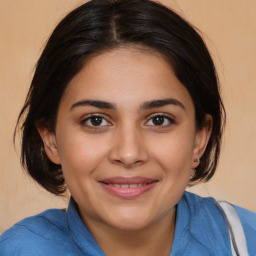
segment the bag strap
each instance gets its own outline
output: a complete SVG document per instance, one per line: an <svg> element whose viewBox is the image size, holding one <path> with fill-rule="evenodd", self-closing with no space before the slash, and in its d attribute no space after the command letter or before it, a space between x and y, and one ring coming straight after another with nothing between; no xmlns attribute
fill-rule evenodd
<svg viewBox="0 0 256 256"><path fill-rule="evenodd" d="M247 252L246 240L242 225L239 217L233 205L227 202L223 201L215 201L215 203L222 213L227 224L228 228L231 246L232 255L235 256L249 256L248 251Z"/></svg>

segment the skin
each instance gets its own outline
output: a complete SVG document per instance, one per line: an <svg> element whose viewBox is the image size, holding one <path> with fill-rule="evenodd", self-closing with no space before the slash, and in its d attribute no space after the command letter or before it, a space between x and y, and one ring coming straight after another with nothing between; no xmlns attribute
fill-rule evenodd
<svg viewBox="0 0 256 256"><path fill-rule="evenodd" d="M176 205L182 196L189 180L191 171L199 165L195 160L201 157L207 144L211 130L210 125L197 131L195 124L195 109L189 93L176 77L170 65L157 53L149 52L134 48L119 48L93 57L88 60L80 72L72 79L62 97L58 112L55 133L50 132L43 126L37 127L44 142L46 152L53 163L61 164L67 186L78 205L81 218L89 229L100 246L107 255L169 255L174 237ZM128 177L141 176L157 180L156 184L149 190L142 195L132 198L122 198L108 192L98 181L115 176ZM86 100L99 100L113 104L115 109L102 108L82 103ZM160 107L145 108L145 101L172 99L171 103ZM90 118L92 114L102 117L100 124L95 125L95 118ZM211 117L207 115L208 123L211 123Z"/></svg>

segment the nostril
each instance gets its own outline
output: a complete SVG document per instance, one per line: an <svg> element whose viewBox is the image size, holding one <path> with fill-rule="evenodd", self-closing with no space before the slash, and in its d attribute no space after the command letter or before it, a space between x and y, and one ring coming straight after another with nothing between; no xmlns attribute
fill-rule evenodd
<svg viewBox="0 0 256 256"><path fill-rule="evenodd" d="M113 161L116 164L121 165L126 168L132 168L139 165L143 164L146 161L141 160L137 160L133 161L129 160L129 161L126 159L120 159L122 160L117 159Z"/></svg>
<svg viewBox="0 0 256 256"><path fill-rule="evenodd" d="M120 160L114 160L114 162L122 164L121 163L123 162Z"/></svg>

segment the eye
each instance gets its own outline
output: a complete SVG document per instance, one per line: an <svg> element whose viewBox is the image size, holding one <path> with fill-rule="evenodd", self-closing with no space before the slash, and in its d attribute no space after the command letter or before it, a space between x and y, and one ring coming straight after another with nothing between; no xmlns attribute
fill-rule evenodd
<svg viewBox="0 0 256 256"><path fill-rule="evenodd" d="M107 126L111 125L105 118L99 115L90 115L90 116L86 118L81 121L81 125L87 126L88 127L95 128Z"/></svg>
<svg viewBox="0 0 256 256"><path fill-rule="evenodd" d="M154 126L165 127L170 126L170 125L175 123L174 119L162 114L157 114L155 115L148 120L146 124L148 126Z"/></svg>

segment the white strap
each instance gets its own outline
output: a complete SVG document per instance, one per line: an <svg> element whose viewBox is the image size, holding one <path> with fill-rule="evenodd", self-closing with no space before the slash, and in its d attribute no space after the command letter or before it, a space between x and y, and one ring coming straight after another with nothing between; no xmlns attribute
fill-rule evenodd
<svg viewBox="0 0 256 256"><path fill-rule="evenodd" d="M233 205L229 204L228 202L222 201L218 201L218 203L221 208L222 209L227 221L229 233L231 244L232 255L235 256L249 256L247 249L246 243L246 239L244 233L243 228L241 224L240 219Z"/></svg>

